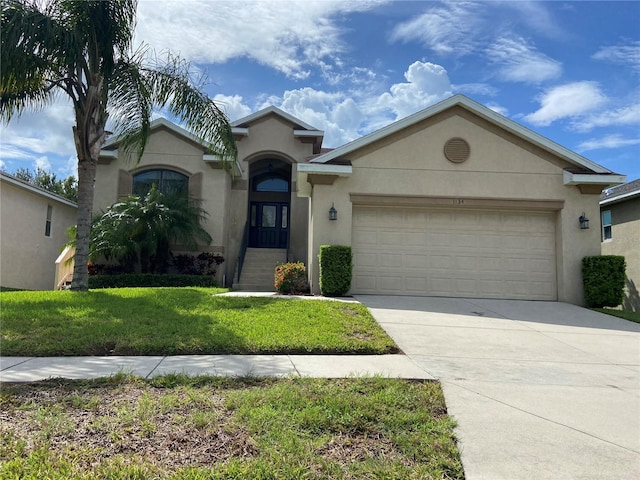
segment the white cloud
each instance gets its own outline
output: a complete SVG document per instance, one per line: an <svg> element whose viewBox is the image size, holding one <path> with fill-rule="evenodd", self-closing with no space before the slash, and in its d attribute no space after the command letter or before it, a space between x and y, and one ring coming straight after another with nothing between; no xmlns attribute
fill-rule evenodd
<svg viewBox="0 0 640 480"><path fill-rule="evenodd" d="M293 78L303 79L309 75L309 67L325 60L335 60L344 50L340 29L335 25L334 18L347 13L368 10L383 2L371 1L346 2L337 0L314 2L270 1L214 2L204 0L178 1L143 0L139 3L136 40L148 43L158 51L167 49L191 61L198 63L221 63L233 58L247 57L284 73Z"/></svg>
<svg viewBox="0 0 640 480"><path fill-rule="evenodd" d="M583 152L591 150L604 149L614 149L636 145L640 145L640 138L625 138L619 134L612 134L601 138L596 138L588 140L580 144L577 148L578 152Z"/></svg>
<svg viewBox="0 0 640 480"><path fill-rule="evenodd" d="M252 109L243 103L243 97L239 95L229 96L218 94L213 97L213 99L222 109L230 120L231 121L237 120L250 114Z"/></svg>
<svg viewBox="0 0 640 480"><path fill-rule="evenodd" d="M640 103L629 105L616 109L590 114L573 122L572 126L577 130L582 132L591 130L598 127L633 125L640 126Z"/></svg>
<svg viewBox="0 0 640 480"><path fill-rule="evenodd" d="M359 131L364 115L354 99L338 92L329 92L319 91L309 87L287 91L277 106L314 127L325 131L323 146L328 147L335 147L348 142L360 136Z"/></svg>
<svg viewBox="0 0 640 480"><path fill-rule="evenodd" d="M422 43L428 48L439 54L448 55L454 54L463 55L471 53L474 49L475 38L481 26L483 19L477 4L470 2L457 2L430 8L423 14L413 19L396 26L390 36L391 41L418 41Z"/></svg>
<svg viewBox="0 0 640 480"><path fill-rule="evenodd" d="M607 101L606 97L602 92L597 82L583 81L561 85L554 87L546 91L540 98L541 107L535 112L525 116L525 120L537 126L548 126L553 122L565 118L571 118L583 115L599 107Z"/></svg>
<svg viewBox="0 0 640 480"><path fill-rule="evenodd" d="M72 128L75 122L74 114L70 101L65 97L60 97L51 105L41 110L26 112L19 117L14 117L9 124L0 128L0 134L2 138L0 145L0 156L4 159L33 159L44 154L52 155L67 155L75 150Z"/></svg>
<svg viewBox="0 0 640 480"><path fill-rule="evenodd" d="M391 86L389 91L379 96L375 103L377 108L390 111L394 114L393 120L405 117L452 95L452 87L447 72L442 66L426 62L417 61L410 65L405 73L406 83L398 83Z"/></svg>
<svg viewBox="0 0 640 480"><path fill-rule="evenodd" d="M339 146L399 119L414 113L452 95L452 88L446 71L443 67L427 62L417 62L410 65L405 73L406 82L394 84L384 94L371 96L367 93L363 95L358 92L328 92L308 87L286 91L282 98L269 96L259 108L273 104L311 125L325 131L325 136L323 145L329 147Z"/></svg>
<svg viewBox="0 0 640 480"><path fill-rule="evenodd" d="M43 170L49 172L51 172L51 164L47 157L48 156L42 156L37 158L36 158L34 162L34 169L37 170Z"/></svg>
<svg viewBox="0 0 640 480"><path fill-rule="evenodd" d="M507 108L492 102L484 104L486 107L494 111L499 114L504 116L508 116L508 110Z"/></svg>
<svg viewBox="0 0 640 480"><path fill-rule="evenodd" d="M500 38L489 46L486 53L490 61L498 66L498 76L505 81L529 83L535 84L559 77L562 72L562 66L560 62L554 60L539 52L522 38L517 36Z"/></svg>
<svg viewBox="0 0 640 480"><path fill-rule="evenodd" d="M602 47L592 56L593 59L611 62L615 64L628 65L637 72L640 72L640 41L636 41L626 45L621 45Z"/></svg>

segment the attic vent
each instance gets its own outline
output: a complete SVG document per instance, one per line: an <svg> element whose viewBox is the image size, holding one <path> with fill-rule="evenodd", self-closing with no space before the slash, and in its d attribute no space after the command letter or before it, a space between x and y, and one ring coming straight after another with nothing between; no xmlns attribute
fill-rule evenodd
<svg viewBox="0 0 640 480"><path fill-rule="evenodd" d="M445 157L450 161L454 163L461 163L465 161L469 158L470 154L470 147L466 140L459 138L452 138L445 143L444 150Z"/></svg>

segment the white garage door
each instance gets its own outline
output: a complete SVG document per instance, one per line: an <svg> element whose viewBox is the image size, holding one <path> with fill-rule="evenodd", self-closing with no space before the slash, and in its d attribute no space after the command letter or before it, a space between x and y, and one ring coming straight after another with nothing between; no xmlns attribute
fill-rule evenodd
<svg viewBox="0 0 640 480"><path fill-rule="evenodd" d="M557 300L555 245L555 214L509 211L428 209L424 208L376 207L354 206L352 242L354 257L353 293L442 296L482 298Z"/></svg>

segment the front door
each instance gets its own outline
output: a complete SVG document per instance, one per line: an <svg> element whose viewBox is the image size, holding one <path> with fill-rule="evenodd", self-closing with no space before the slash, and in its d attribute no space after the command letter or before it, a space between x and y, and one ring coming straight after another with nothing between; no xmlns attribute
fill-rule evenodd
<svg viewBox="0 0 640 480"><path fill-rule="evenodd" d="M250 231L249 246L257 248L287 248L288 238L289 216L289 203L267 202L251 202L250 211Z"/></svg>

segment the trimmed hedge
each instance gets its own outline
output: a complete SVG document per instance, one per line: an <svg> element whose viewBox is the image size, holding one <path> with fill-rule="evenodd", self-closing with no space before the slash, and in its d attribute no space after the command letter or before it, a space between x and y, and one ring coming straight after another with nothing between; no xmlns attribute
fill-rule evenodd
<svg viewBox="0 0 640 480"><path fill-rule="evenodd" d="M278 293L285 294L300 294L309 292L309 285L305 265L301 262L290 262L279 265L275 268L274 282L274 286Z"/></svg>
<svg viewBox="0 0 640 480"><path fill-rule="evenodd" d="M89 277L89 289L110 288L143 287L217 287L217 282L213 276L173 274L122 274L118 275L94 275Z"/></svg>
<svg viewBox="0 0 640 480"><path fill-rule="evenodd" d="M336 245L321 245L319 255L319 284L322 295L329 296L342 296L346 294L351 287L352 275L352 251L350 246Z"/></svg>
<svg viewBox="0 0 640 480"><path fill-rule="evenodd" d="M588 307L599 308L606 306L611 307L615 307L621 304L624 298L625 276L625 271L626 265L624 256L605 255L603 256L592 256L584 257L582 263L582 269L585 301Z"/></svg>

